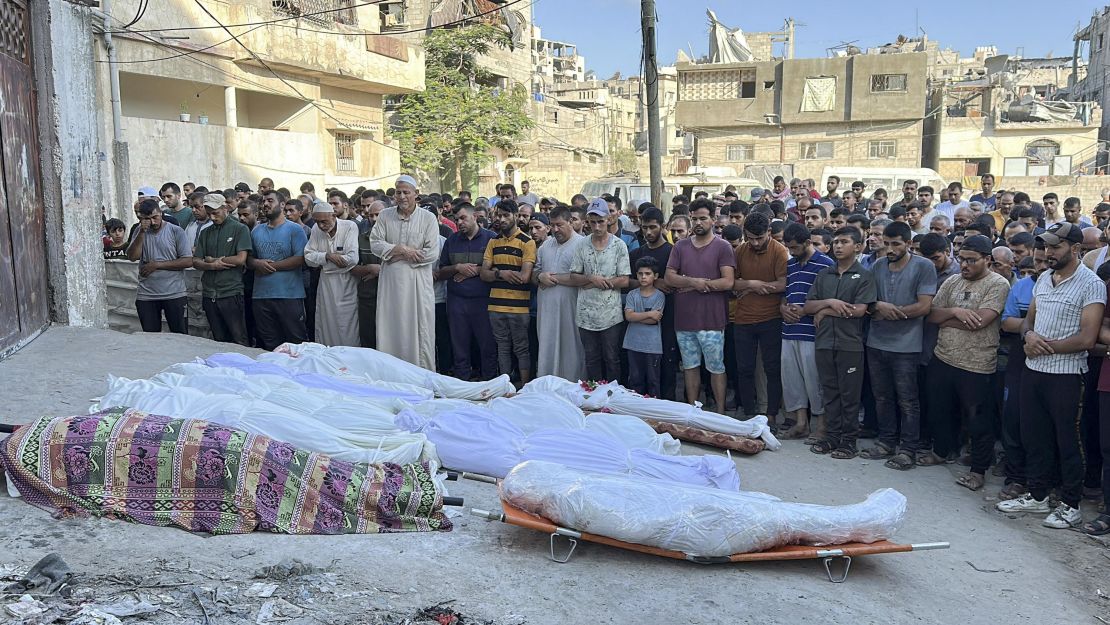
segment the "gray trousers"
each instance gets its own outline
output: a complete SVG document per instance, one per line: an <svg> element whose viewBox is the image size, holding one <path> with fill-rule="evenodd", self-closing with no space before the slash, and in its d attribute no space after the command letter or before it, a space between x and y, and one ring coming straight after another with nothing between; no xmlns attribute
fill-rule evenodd
<svg viewBox="0 0 1110 625"><path fill-rule="evenodd" d="M512 370L512 355L515 353L519 370L532 372L528 333L530 317L527 313L521 314L512 313L490 312L489 316L494 339L496 344L499 369L501 374L510 374Z"/></svg>

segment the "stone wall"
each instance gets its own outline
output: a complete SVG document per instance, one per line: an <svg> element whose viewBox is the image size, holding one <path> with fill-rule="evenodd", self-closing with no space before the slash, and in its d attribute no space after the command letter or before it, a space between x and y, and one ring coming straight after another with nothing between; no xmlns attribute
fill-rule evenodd
<svg viewBox="0 0 1110 625"><path fill-rule="evenodd" d="M109 329L127 333L142 332L135 306L135 293L137 288L139 263L125 260L103 260L106 288L105 293L106 301L107 323ZM188 331L189 335L211 338L208 322L202 308L200 280L202 272L190 268L184 271L186 280L188 301L187 310ZM169 332L168 328L163 320L163 332Z"/></svg>

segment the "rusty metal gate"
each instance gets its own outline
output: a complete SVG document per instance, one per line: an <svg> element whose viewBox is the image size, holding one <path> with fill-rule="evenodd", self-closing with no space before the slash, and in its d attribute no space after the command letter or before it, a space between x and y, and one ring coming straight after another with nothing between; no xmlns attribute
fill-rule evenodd
<svg viewBox="0 0 1110 625"><path fill-rule="evenodd" d="M49 303L44 228L44 210L39 172L39 155L35 119L35 97L30 35L31 17L27 0L0 0L0 356L15 345L39 331L49 321Z"/></svg>

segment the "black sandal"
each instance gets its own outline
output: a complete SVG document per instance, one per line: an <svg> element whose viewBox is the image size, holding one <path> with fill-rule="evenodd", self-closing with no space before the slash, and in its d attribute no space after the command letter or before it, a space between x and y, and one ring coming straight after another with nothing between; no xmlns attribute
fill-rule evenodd
<svg viewBox="0 0 1110 625"><path fill-rule="evenodd" d="M810 446L810 452L817 454L825 455L834 451L835 447L832 443L826 440L820 440Z"/></svg>
<svg viewBox="0 0 1110 625"><path fill-rule="evenodd" d="M900 452L888 459L884 464L885 467L897 470L904 471L914 468L916 464L914 457L910 454L905 452Z"/></svg>
<svg viewBox="0 0 1110 625"><path fill-rule="evenodd" d="M1089 535L1098 536L1110 534L1110 514L1102 514L1096 518L1082 525L1082 531Z"/></svg>
<svg viewBox="0 0 1110 625"><path fill-rule="evenodd" d="M873 447L863 450L859 453L860 457L870 460L876 460L890 458L895 454L895 449L881 442L877 442Z"/></svg>
<svg viewBox="0 0 1110 625"><path fill-rule="evenodd" d="M831 458L836 459L852 459L857 457L859 452L854 448L841 447L831 453Z"/></svg>

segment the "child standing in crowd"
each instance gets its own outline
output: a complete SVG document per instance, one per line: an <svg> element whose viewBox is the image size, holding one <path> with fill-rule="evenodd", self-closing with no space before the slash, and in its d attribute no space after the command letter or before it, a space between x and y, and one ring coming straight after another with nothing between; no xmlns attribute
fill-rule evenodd
<svg viewBox="0 0 1110 625"><path fill-rule="evenodd" d="M831 248L837 264L823 270L817 275L803 310L805 315L813 315L816 328L815 350L817 367L825 406L826 436L811 447L813 453L830 454L837 459L851 459L857 456L858 419L864 371L864 319L870 307L876 300L877 291L872 274L860 266L857 258L862 249L863 239L859 229L844 227L835 232Z"/></svg>
<svg viewBox="0 0 1110 625"><path fill-rule="evenodd" d="M654 397L660 396L662 345L660 326L666 298L654 285L659 276L659 265L653 257L645 256L638 260L635 267L639 288L627 294L624 315L627 325L623 346L628 353L629 377L629 386L638 393Z"/></svg>

